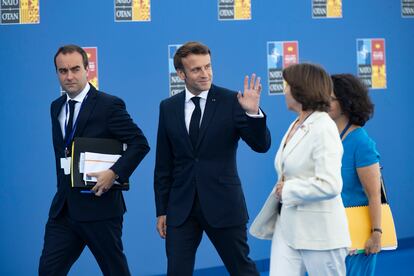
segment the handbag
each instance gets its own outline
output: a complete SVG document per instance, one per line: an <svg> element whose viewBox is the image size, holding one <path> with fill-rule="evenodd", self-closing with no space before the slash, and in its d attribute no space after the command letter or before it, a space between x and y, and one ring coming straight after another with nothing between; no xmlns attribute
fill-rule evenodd
<svg viewBox="0 0 414 276"><path fill-rule="evenodd" d="M347 207L345 208L348 220L348 225L352 244L351 249L361 250L365 248L365 244L371 234L371 223L368 206L356 206L354 207ZM397 239L394 222L392 214L385 191L383 178L382 175L380 179L381 183L381 230L382 228L381 246L382 250L391 250L396 249L398 244Z"/></svg>

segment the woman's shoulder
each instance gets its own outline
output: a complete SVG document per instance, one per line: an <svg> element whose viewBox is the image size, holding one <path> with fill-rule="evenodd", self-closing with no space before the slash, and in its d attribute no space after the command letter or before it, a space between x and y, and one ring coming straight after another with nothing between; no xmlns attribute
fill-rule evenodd
<svg viewBox="0 0 414 276"><path fill-rule="evenodd" d="M335 132L338 132L337 127L335 123L328 114L327 112L326 112L317 111L313 112L312 117L313 117L310 123L312 124L312 128L319 131L329 129Z"/></svg>
<svg viewBox="0 0 414 276"><path fill-rule="evenodd" d="M353 146L355 154L355 158L357 159L357 167L366 166L379 161L380 156L376 148L376 144L374 140L370 137L364 128L361 127L354 130L349 134L347 138L349 138L348 144Z"/></svg>
<svg viewBox="0 0 414 276"><path fill-rule="evenodd" d="M374 144L375 146L375 143L373 139L369 136L366 130L362 127L358 127L353 130L347 135L347 138L354 143L362 146L366 146Z"/></svg>

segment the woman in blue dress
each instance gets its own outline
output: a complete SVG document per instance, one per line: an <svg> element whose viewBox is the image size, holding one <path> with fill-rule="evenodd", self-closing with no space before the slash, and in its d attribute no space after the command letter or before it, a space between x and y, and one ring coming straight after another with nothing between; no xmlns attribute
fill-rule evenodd
<svg viewBox="0 0 414 276"><path fill-rule="evenodd" d="M340 134L344 150L342 161L342 167L343 189L341 194L345 207L368 205L371 224L371 235L365 244L365 252L359 254L354 250L347 256L346 261L347 275L374 275L377 255L381 248L381 237L382 233L381 224L381 189L380 180L379 153L377 152L375 143L368 135L366 131L362 128L372 115L374 107L368 95L368 89L359 79L352 75L348 74L332 75L334 87L334 92L331 98L331 105L329 114L336 124Z"/></svg>

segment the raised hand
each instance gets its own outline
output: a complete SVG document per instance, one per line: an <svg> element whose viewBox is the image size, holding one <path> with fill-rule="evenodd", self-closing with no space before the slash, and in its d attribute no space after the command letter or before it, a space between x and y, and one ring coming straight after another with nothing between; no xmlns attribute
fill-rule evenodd
<svg viewBox="0 0 414 276"><path fill-rule="evenodd" d="M252 74L249 84L249 77L247 76L245 77L244 82L244 89L243 94L239 91L238 96L237 94L238 100L241 106L245 111L246 112L252 115L254 114L258 114L259 111L260 95L262 87L260 81L261 79L254 74Z"/></svg>

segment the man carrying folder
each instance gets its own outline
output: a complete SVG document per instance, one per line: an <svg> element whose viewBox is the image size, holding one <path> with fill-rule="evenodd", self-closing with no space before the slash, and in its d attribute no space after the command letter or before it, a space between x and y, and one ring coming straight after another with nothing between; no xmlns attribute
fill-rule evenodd
<svg viewBox="0 0 414 276"><path fill-rule="evenodd" d="M126 210L122 192L111 188L115 180L121 183L126 182L129 177L148 152L149 148L147 141L142 132L132 120L127 111L124 103L121 99L96 90L87 80L88 68L88 60L87 55L83 49L75 45L67 45L59 48L55 56L54 62L59 81L66 94L55 100L51 105L52 132L56 163L57 183L57 191L52 202L45 231L44 244L39 266L39 275L66 275L83 250L86 245L95 257L104 275L130 275L126 258L123 252L123 247L121 238L122 234L123 215ZM71 147L72 141L76 137L105 138L114 139L127 144L127 149L110 169L88 175L97 177L97 182L90 193L85 193L81 190L71 187L70 167Z"/></svg>

